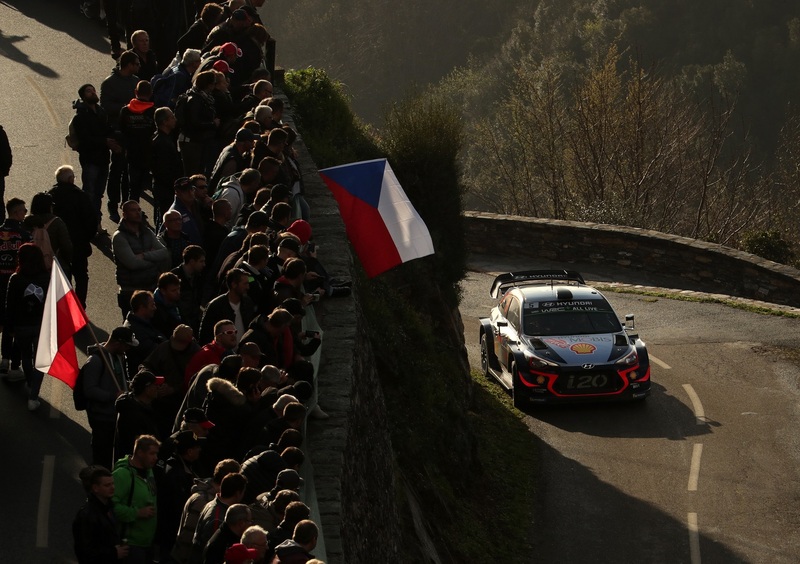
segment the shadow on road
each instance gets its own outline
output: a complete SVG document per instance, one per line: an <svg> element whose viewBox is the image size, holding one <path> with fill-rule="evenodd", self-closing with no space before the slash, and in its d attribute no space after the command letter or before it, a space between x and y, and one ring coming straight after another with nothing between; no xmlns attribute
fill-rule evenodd
<svg viewBox="0 0 800 564"><path fill-rule="evenodd" d="M649 503L636 498L598 479L590 469L564 456L540 439L534 436L534 443L546 470L540 477L537 506L538 532L535 552L537 562L582 562L605 563L634 562L690 562L687 516L677 519ZM743 564L748 561L726 546L705 535L700 534L700 553L703 561L731 564ZM703 522L703 514L699 513L699 529L712 526ZM653 482L658 484L658 476L653 476Z"/></svg>
<svg viewBox="0 0 800 564"><path fill-rule="evenodd" d="M105 36L105 29L97 22L87 20L79 10L79 2L75 0L62 0L58 2L43 0L0 0L0 4L10 7L52 29L69 35L87 46L103 53L110 53L110 48ZM59 76L51 70L54 74L45 76Z"/></svg>
<svg viewBox="0 0 800 564"><path fill-rule="evenodd" d="M638 438L665 438L671 440L684 440L689 437L711 433L720 423L709 421L699 425L692 410L660 384L653 383L650 397L644 402L582 404L576 405L544 406L528 409L526 414L550 425L569 432L601 437Z"/></svg>
<svg viewBox="0 0 800 564"><path fill-rule="evenodd" d="M57 78L60 76L57 72L46 65L31 60L27 54L16 45L22 43L30 37L23 35L7 35L0 29L0 55L8 59L27 66L33 71L40 75L49 78Z"/></svg>

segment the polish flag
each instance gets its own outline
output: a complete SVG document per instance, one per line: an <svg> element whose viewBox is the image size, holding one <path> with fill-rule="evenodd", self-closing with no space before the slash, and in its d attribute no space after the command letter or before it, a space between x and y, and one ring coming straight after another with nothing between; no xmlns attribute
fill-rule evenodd
<svg viewBox="0 0 800 564"><path fill-rule="evenodd" d="M36 369L49 374L65 383L73 389L79 372L79 367L74 340L74 335L89 323L85 312L70 283L56 259L53 260L51 279L47 294L35 362Z"/></svg>
<svg viewBox="0 0 800 564"><path fill-rule="evenodd" d="M368 277L373 277L402 263L434 253L434 247L427 227L405 193L386 159L376 159L328 168L318 171L337 201L349 239L363 265Z"/></svg>

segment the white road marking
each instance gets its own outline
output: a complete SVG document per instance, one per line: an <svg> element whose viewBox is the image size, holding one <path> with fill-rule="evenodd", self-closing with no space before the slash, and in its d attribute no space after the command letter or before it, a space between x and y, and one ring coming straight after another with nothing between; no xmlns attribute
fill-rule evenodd
<svg viewBox="0 0 800 564"><path fill-rule="evenodd" d="M60 128L61 124L60 120L52 105L44 92L37 82L30 75L26 75L26 79L27 81L37 93L44 105L50 118L52 125L56 128Z"/></svg>
<svg viewBox="0 0 800 564"><path fill-rule="evenodd" d="M693 388L690 384L683 384L683 387L688 395L691 402L692 403L697 425L704 425L706 421L703 407L699 397Z"/></svg>
<svg viewBox="0 0 800 564"><path fill-rule="evenodd" d="M688 513L688 520L689 541L690 549L690 560L692 564L701 564L700 543L697 513Z"/></svg>
<svg viewBox="0 0 800 564"><path fill-rule="evenodd" d="M49 530L49 514L51 503L54 473L55 455L46 455L44 458L43 471L39 499L37 515L37 523L36 548L47 548L48 544Z"/></svg>
<svg viewBox="0 0 800 564"><path fill-rule="evenodd" d="M650 360L659 366L664 369L669 370L671 369L671 366L659 359L650 354L649 356Z"/></svg>
<svg viewBox="0 0 800 564"><path fill-rule="evenodd" d="M703 448L703 444L699 443L693 445L693 449L687 491L697 491L698 487L700 468L701 459Z"/></svg>

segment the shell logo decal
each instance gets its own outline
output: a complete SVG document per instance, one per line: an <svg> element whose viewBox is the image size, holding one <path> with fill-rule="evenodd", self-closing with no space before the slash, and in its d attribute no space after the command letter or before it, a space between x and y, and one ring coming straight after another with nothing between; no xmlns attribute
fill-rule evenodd
<svg viewBox="0 0 800 564"><path fill-rule="evenodd" d="M577 354L590 354L595 351L597 347L589 343L582 342L580 343L576 343L569 347L571 351Z"/></svg>

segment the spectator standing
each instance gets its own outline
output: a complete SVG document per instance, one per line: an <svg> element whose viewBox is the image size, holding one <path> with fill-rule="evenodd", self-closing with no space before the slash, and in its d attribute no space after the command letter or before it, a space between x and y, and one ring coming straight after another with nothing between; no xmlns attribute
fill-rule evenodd
<svg viewBox="0 0 800 564"><path fill-rule="evenodd" d="M281 543L275 549L275 555L274 564L304 564L315 557L310 553L316 547L318 540L318 528L314 522L305 518L295 526L293 533L292 538Z"/></svg>
<svg viewBox="0 0 800 564"><path fill-rule="evenodd" d="M216 71L204 71L195 74L193 81L194 85L186 94L183 108L181 108L181 97L176 104L176 115L181 132L178 140L185 173L191 175L200 173L205 174L209 173L216 157L215 142L217 129L221 121L216 114L212 92L215 86L216 78Z"/></svg>
<svg viewBox="0 0 800 564"><path fill-rule="evenodd" d="M79 189L74 183L76 174L71 166L65 165L57 169L55 175L56 183L49 192L53 202L53 212L63 220L67 228L72 241L72 259L69 265L62 265L68 278L73 277L76 295L85 309L88 290L88 258L92 252L91 241L97 233L98 225L97 215L94 210L94 206L88 193Z"/></svg>
<svg viewBox="0 0 800 564"><path fill-rule="evenodd" d="M156 328L164 334L171 335L175 328L182 323L179 307L180 300L181 282L179 278L174 274L170 272L165 272L159 276L157 288L154 294L154 298L156 306L156 311L153 319L153 323Z"/></svg>
<svg viewBox="0 0 800 564"><path fill-rule="evenodd" d="M155 129L155 106L151 100L152 90L150 83L145 80L137 82L135 90L135 97L128 102L120 111L119 126L127 156L129 191L128 199L138 201L143 191L150 188L151 180L151 144Z"/></svg>
<svg viewBox="0 0 800 564"><path fill-rule="evenodd" d="M148 371L144 370L138 372L130 383L131 391L120 396L115 403L117 415L114 456L118 460L124 456L133 454L135 440L141 435L151 435L158 438L159 433L155 413L152 406L153 402L158 396L158 387L164 383L164 377L158 377Z"/></svg>
<svg viewBox="0 0 800 564"><path fill-rule="evenodd" d="M224 521L225 516L229 507L240 503L246 487L246 479L241 473L232 473L222 478L219 491L213 499L206 504L198 519L192 542L191 555L187 561L191 564L198 564L203 562L203 552L208 542Z"/></svg>
<svg viewBox="0 0 800 564"><path fill-rule="evenodd" d="M178 277L180 284L180 301L178 305L182 322L188 325L198 332L202 315L201 309L203 285L203 273L206 263L206 252L201 246L189 245L183 250L182 262L170 271Z"/></svg>
<svg viewBox="0 0 800 564"><path fill-rule="evenodd" d="M6 326L7 322L4 318L6 313L7 293L9 281L17 268L17 257L19 249L23 244L31 242L31 235L23 226L23 221L27 212L25 202L18 198L10 198L6 205L7 218L0 227L0 238L3 242L4 250L0 255L0 327ZM5 328L3 332L0 347L2 351L2 361L0 361L0 374L4 374L8 381L19 381L26 378L20 368L20 353L19 348L15 346L13 332Z"/></svg>
<svg viewBox="0 0 800 564"><path fill-rule="evenodd" d="M131 39L132 51L139 57L140 63L138 74L144 81L148 81L155 75L159 74L162 67L158 62L156 52L150 49L150 37L146 30L135 30L131 35Z"/></svg>
<svg viewBox="0 0 800 564"><path fill-rule="evenodd" d="M192 487L192 493L183 508L176 540L170 556L180 564L186 564L189 560L192 550L192 543L199 518L207 504L216 498L220 492L222 480L230 474L235 474L239 472L240 466L238 462L232 459L227 459L219 462L215 467L211 478L196 481Z"/></svg>
<svg viewBox="0 0 800 564"><path fill-rule="evenodd" d="M255 304L247 294L249 287L248 275L243 271L233 268L226 276L227 292L212 300L208 305L202 318L200 330L200 343L209 342L211 338L211 330L221 320L232 320L239 337L244 334L245 330L255 316L256 312Z"/></svg>
<svg viewBox="0 0 800 564"><path fill-rule="evenodd" d="M54 203L50 193L41 192L34 195L31 201L30 215L25 219L25 224L30 226L29 232L33 232L34 227L41 227L47 230L48 236L53 254L50 259L55 257L66 271L70 272L73 253L73 243L66 223L54 213Z"/></svg>
<svg viewBox="0 0 800 564"><path fill-rule="evenodd" d="M205 176L201 175L194 175L189 178L184 177L177 180L174 186L175 199L169 210L174 210L180 213L182 220L182 231L186 236L191 244L202 245L202 219L200 217L195 195L195 184L207 184Z"/></svg>
<svg viewBox="0 0 800 564"><path fill-rule="evenodd" d="M218 158L214 167L209 182L210 191L215 193L222 179L243 171L248 167L249 161L247 157L252 150L255 142L260 136L245 128L241 128L236 133L234 141L223 149Z"/></svg>
<svg viewBox="0 0 800 564"><path fill-rule="evenodd" d="M125 51L120 55L118 67L114 68L109 76L101 83L100 96L100 104L107 113L108 123L117 138L121 137L119 126L120 111L135 95L136 86L139 81L138 74L141 59L132 51ZM112 147L112 153L107 186L108 201L107 206L110 219L115 222L120 221L119 205L128 191L127 164L125 150L114 151Z"/></svg>
<svg viewBox="0 0 800 564"><path fill-rule="evenodd" d="M116 279L119 287L118 303L124 318L130 309L130 299L136 289L151 289L155 287L158 275L162 272L168 270L169 262L169 252L157 239L153 231L143 224L140 203L131 200L122 205L123 218L120 222L117 230L112 237L112 246L116 271Z"/></svg>
<svg viewBox="0 0 800 564"><path fill-rule="evenodd" d="M226 550L235 544L240 544L239 541L244 532L252 523L252 517L249 506L239 503L230 506L226 511L224 520L221 526L213 534L206 545L203 557L203 564L224 564Z"/></svg>
<svg viewBox="0 0 800 564"><path fill-rule="evenodd" d="M111 466L113 462L113 451L116 419L115 402L116 398L127 391L128 372L125 355L132 348L139 345L129 328L117 327L112 332L108 340L104 344L90 346L87 350L88 358L83 368L84 374L84 394L87 399L87 415L92 434L91 441L93 465Z"/></svg>
<svg viewBox="0 0 800 564"><path fill-rule="evenodd" d="M261 177L259 172L255 169L249 168L245 168L241 174L226 180L226 176L221 179L219 198L227 200L230 204L232 209L230 218L226 225L230 230L236 224L245 205L252 202L260 186Z"/></svg>
<svg viewBox="0 0 800 564"><path fill-rule="evenodd" d="M116 153L122 151L122 147L113 136L113 130L109 125L106 111L99 103L99 98L94 86L90 84L83 84L78 91L79 99L72 104L76 112L73 123L78 144L79 161L82 169L81 180L83 190L88 193L92 201L98 224L101 218L101 204L109 173L110 150Z"/></svg>
<svg viewBox="0 0 800 564"><path fill-rule="evenodd" d="M214 340L202 347L191 360L186 370L185 377L187 385L191 383L192 377L202 368L207 365L214 364L219 364L223 358L233 353L238 341L237 335L237 331L233 322L229 319L222 319L213 326Z"/></svg>
<svg viewBox="0 0 800 564"><path fill-rule="evenodd" d="M170 257L170 269L178 266L181 262L184 249L191 244L188 234L183 231L183 218L178 210L171 208L163 216L163 222L161 226L161 231L158 236L159 242L169 251Z"/></svg>
<svg viewBox="0 0 800 564"><path fill-rule="evenodd" d="M36 369L34 363L44 309L44 303L50 280L50 273L46 267L42 250L31 242L18 247L18 267L9 279L6 297L3 331L13 335L15 344L20 350L22 368L28 385L28 394L27 407L29 411L34 411L41 405L38 397L44 374Z"/></svg>
<svg viewBox="0 0 800 564"><path fill-rule="evenodd" d="M206 39L213 28L219 23L223 16L224 10L219 4L213 3L208 3L203 6L199 16L183 36L179 38L177 45L179 51L184 52L189 48L200 50L205 43Z"/></svg>
<svg viewBox="0 0 800 564"><path fill-rule="evenodd" d="M115 515L122 525L123 537L127 539L129 548L128 564L150 564L153 560L153 545L155 541L157 501L156 486L153 469L158 459L159 442L154 436L142 435L136 439L133 450L133 455L124 457L115 464L113 474L115 489L113 499Z"/></svg>
<svg viewBox="0 0 800 564"><path fill-rule="evenodd" d="M124 326L131 329L139 344L127 356L129 372L135 374L139 369L141 362L161 343L167 341L167 336L156 328L152 323L156 310L155 300L151 292L144 290L135 290L130 300L130 310L126 316Z"/></svg>
<svg viewBox="0 0 800 564"><path fill-rule="evenodd" d="M183 166L174 133L177 123L174 113L167 107L155 109L154 118L157 129L151 144L151 165L153 178L154 218L156 222L156 231L160 227L163 214L168 210L174 198L174 182L183 176Z"/></svg>
<svg viewBox="0 0 800 564"><path fill-rule="evenodd" d="M128 556L128 547L123 542L119 534L117 520L114 514L112 500L115 491L114 480L110 471L103 466L89 466L81 471L79 476L87 495L86 502L78 512L73 522L72 527L75 554L79 564L105 564L122 561Z"/></svg>
<svg viewBox="0 0 800 564"><path fill-rule="evenodd" d="M178 65L167 68L160 77L152 77L153 83L153 100L157 107L168 107L174 111L178 96L188 91L192 84L192 76L200 66L201 60L201 52L197 49L186 49Z"/></svg>

